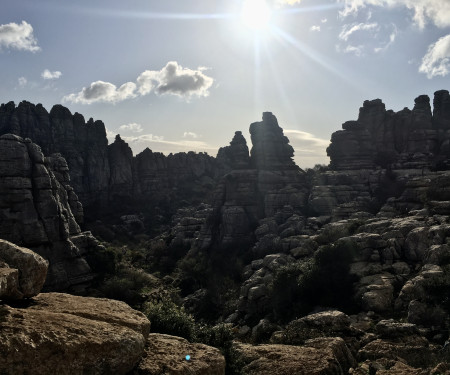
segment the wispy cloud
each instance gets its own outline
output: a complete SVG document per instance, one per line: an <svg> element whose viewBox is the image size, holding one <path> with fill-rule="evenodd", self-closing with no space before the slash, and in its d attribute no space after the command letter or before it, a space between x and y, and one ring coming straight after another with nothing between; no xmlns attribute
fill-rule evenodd
<svg viewBox="0 0 450 375"><path fill-rule="evenodd" d="M14 23L4 24L0 25L0 51L3 49L11 49L28 51L32 52L36 52L42 49L37 45L37 41L33 34L33 28L30 24L23 20L21 24Z"/></svg>
<svg viewBox="0 0 450 375"><path fill-rule="evenodd" d="M27 81L26 77L22 77L24 76L18 78L18 83L20 87L24 87L26 86L28 81Z"/></svg>
<svg viewBox="0 0 450 375"><path fill-rule="evenodd" d="M128 124L120 125L119 130L132 132L133 133L141 133L143 130L142 125L137 123L130 123Z"/></svg>
<svg viewBox="0 0 450 375"><path fill-rule="evenodd" d="M318 25L313 25L312 27L311 25L310 31L320 32L321 31L321 27Z"/></svg>
<svg viewBox="0 0 450 375"><path fill-rule="evenodd" d="M450 2L446 0L342 0L344 4L344 10L340 11L341 16L345 17L356 14L361 10L369 6L386 7L390 8L397 7L405 7L413 11L413 21L419 28L423 29L428 22L431 22L437 26L442 28L450 26Z"/></svg>
<svg viewBox="0 0 450 375"><path fill-rule="evenodd" d="M51 80L58 79L61 77L62 73L59 71L53 71L53 72L48 69L46 69L41 73L41 77L46 80Z"/></svg>
<svg viewBox="0 0 450 375"><path fill-rule="evenodd" d="M91 83L89 87L84 87L80 92L71 94L64 97L62 101L84 104L89 104L97 102L116 103L121 101L139 96L143 96L147 95L153 91L159 95L163 95L168 94L175 95L187 100L194 96L201 97L209 96L209 90L215 80L203 73L207 68L200 67L195 70L184 68L175 61L167 62L165 67L158 71L147 70L138 76L136 83L132 82L125 83L119 87L111 83L102 81L98 81Z"/></svg>
<svg viewBox="0 0 450 375"><path fill-rule="evenodd" d="M359 31L364 31L373 30L378 28L378 24L376 23L368 23L370 24L364 23L355 23L351 24L348 24L344 25L340 34L339 35L339 39L343 40L344 41L348 41L349 37L353 34Z"/></svg>
<svg viewBox="0 0 450 375"><path fill-rule="evenodd" d="M183 137L184 138L190 138L195 139L199 138L199 135L193 132L184 132Z"/></svg>
<svg viewBox="0 0 450 375"><path fill-rule="evenodd" d="M147 147L154 151L167 153L174 152L190 151L203 152L207 151L214 152L218 151L218 147L211 146L203 141L187 139L175 140L166 140L164 136L160 136L149 133L132 136L125 136L121 135L122 139L129 144L135 154L141 151ZM114 142L117 132L106 129L108 139L110 143Z"/></svg>
<svg viewBox="0 0 450 375"><path fill-rule="evenodd" d="M378 53L386 51L391 45L393 45L396 39L398 32L397 26L393 25L393 30L389 36L389 39L383 46L377 47L374 48L374 52Z"/></svg>
<svg viewBox="0 0 450 375"><path fill-rule="evenodd" d="M437 41L429 46L428 50L425 56L423 57L422 62L419 68L419 72L426 74L429 79L438 76L447 76L450 72L450 34L441 38Z"/></svg>
<svg viewBox="0 0 450 375"><path fill-rule="evenodd" d="M285 135L289 137L290 143L294 149L295 153L295 159L298 165L305 167L311 167L315 164L329 164L329 159L326 154L326 148L330 145L330 140L322 139L310 133L298 130L288 130L284 130Z"/></svg>

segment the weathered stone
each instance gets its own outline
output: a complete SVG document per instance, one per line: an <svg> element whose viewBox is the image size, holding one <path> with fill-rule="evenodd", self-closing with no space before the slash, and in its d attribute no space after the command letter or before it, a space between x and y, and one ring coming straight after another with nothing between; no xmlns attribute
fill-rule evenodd
<svg viewBox="0 0 450 375"><path fill-rule="evenodd" d="M308 374L312 375L319 374L333 374L346 371L355 364L355 362L349 350L341 338L325 338L323 339L311 340L303 346L275 345L277 344L252 346L248 344L244 344L235 342L233 348L240 362L244 364L242 372L250 375L253 374L263 375L274 374Z"/></svg>
<svg viewBox="0 0 450 375"><path fill-rule="evenodd" d="M48 374L56 371L61 374L102 374L106 373L125 374L132 370L143 354L149 326L148 320L141 314L122 302L49 293L37 295L29 307L3 307L0 322L0 372L7 374Z"/></svg>
<svg viewBox="0 0 450 375"><path fill-rule="evenodd" d="M176 375L188 374L199 375L225 375L225 359L218 349L210 347L206 345L197 343L190 343L183 338L160 334L151 333L148 337L144 355L142 359L133 373L141 375L158 375L164 373Z"/></svg>
<svg viewBox="0 0 450 375"><path fill-rule="evenodd" d="M1 268L2 281L1 286L0 299L9 298L16 299L32 297L40 293L46 279L48 264L42 257L30 250L13 244L4 240L0 240L0 260L6 262L10 268Z"/></svg>

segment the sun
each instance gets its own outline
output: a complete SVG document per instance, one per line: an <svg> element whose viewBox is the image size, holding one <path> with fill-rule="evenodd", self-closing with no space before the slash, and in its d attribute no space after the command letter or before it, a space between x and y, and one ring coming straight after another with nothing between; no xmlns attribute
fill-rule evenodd
<svg viewBox="0 0 450 375"><path fill-rule="evenodd" d="M241 15L241 19L244 25L248 28L254 31L260 31L264 30L268 28L270 24L272 13L271 9L265 0L244 0Z"/></svg>

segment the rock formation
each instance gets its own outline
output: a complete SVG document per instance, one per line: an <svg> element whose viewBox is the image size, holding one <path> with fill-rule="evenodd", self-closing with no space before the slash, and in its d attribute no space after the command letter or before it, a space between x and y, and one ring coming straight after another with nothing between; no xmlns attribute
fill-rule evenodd
<svg viewBox="0 0 450 375"><path fill-rule="evenodd" d="M255 122L250 125L251 140L253 145L251 152L251 161L253 166L259 170L279 170L298 169L293 160L294 151L287 137L283 135L283 130L278 124L276 117L270 112L264 112L262 122Z"/></svg>
<svg viewBox="0 0 450 375"><path fill-rule="evenodd" d="M245 139L241 131L236 131L234 136L229 146L224 147L220 148L217 155L217 159L219 163L225 171L228 171L238 169L249 169L250 165L249 150Z"/></svg>
<svg viewBox="0 0 450 375"><path fill-rule="evenodd" d="M88 252L96 251L99 245L89 232L82 233L79 226L83 214L82 207L69 183L67 163L58 153L44 159L40 148L32 142L13 135L2 135L0 139L0 198L0 237L19 245L31 248L50 262L46 286L53 290L63 290L70 287L82 288L92 281L93 274L85 258Z"/></svg>
<svg viewBox="0 0 450 375"><path fill-rule="evenodd" d="M331 159L330 166L336 170L371 169L380 166L384 168L394 165L410 168L412 165L416 168L438 166L440 162L448 156L448 146L450 139L448 131L450 129L449 92L445 90L436 91L433 103L434 109L432 114L429 96L423 95L416 98L413 110L405 109L396 113L391 110L386 111L385 106L380 99L365 101L359 112L358 121L349 121L343 124L343 130L333 133L330 145L327 152Z"/></svg>
<svg viewBox="0 0 450 375"><path fill-rule="evenodd" d="M49 113L41 104L36 105L23 101L17 106L12 102L0 105L0 135L11 133L29 139L38 144L46 155L57 153L61 154L67 162L72 187L82 203L88 220L98 219L106 214L113 214L116 219L125 214L133 214L142 207L142 202L152 202L152 206L156 206L161 202L166 203L169 199L174 206L173 213L178 208L176 202L186 198L186 194L203 198L211 188L211 179L216 177L216 166L215 159L203 153L197 154L193 152L165 156L160 153L154 153L147 149L135 158L127 143L117 136L114 142L108 146L105 127L101 121L86 120L78 113L72 114L68 109L60 105L55 105ZM116 206L113 213L110 208L111 205Z"/></svg>
<svg viewBox="0 0 450 375"><path fill-rule="evenodd" d="M290 206L297 212L301 212L305 207L307 195L304 173L292 160L293 150L278 123L276 117L269 112L264 112L263 121L251 124L250 131L253 145L249 162L246 157L248 149L241 133L236 133L230 145L219 150L218 159L235 168L221 178L212 198L213 212L199 239L199 247L204 249L209 247L220 248L229 248L235 246L244 248L255 242L254 231L258 225L259 220L273 215L286 206Z"/></svg>

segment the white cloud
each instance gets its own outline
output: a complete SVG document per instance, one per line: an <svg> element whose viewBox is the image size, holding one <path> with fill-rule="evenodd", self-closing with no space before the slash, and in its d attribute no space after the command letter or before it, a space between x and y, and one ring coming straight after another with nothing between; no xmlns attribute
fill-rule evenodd
<svg viewBox="0 0 450 375"><path fill-rule="evenodd" d="M422 30L429 21L442 28L450 26L450 1L446 0L338 0L344 3L345 7L340 13L343 17L358 13L360 9L366 8L367 6L390 7L406 7L414 12L413 20Z"/></svg>
<svg viewBox="0 0 450 375"><path fill-rule="evenodd" d="M196 134L197 133L192 132L184 132L183 137L184 138L191 138L196 139L200 137Z"/></svg>
<svg viewBox="0 0 450 375"><path fill-rule="evenodd" d="M132 123L128 124L120 125L119 130L125 131L129 131L133 133L141 133L143 130L142 126L140 124L136 123Z"/></svg>
<svg viewBox="0 0 450 375"><path fill-rule="evenodd" d="M129 81L118 88L112 83L100 81L92 82L89 87L85 87L78 93L71 94L63 97L63 102L70 102L82 104L90 104L98 102L116 103L136 96L135 91L137 85Z"/></svg>
<svg viewBox="0 0 450 375"><path fill-rule="evenodd" d="M366 31L373 30L378 28L378 24L376 23L372 23L368 24L362 23L356 24L358 23L354 23L352 24L345 24L342 29L341 33L339 35L339 39L346 41L348 41L349 37L356 32L361 31Z"/></svg>
<svg viewBox="0 0 450 375"><path fill-rule="evenodd" d="M325 18L321 20L321 23L327 23L328 20Z"/></svg>
<svg viewBox="0 0 450 375"><path fill-rule="evenodd" d="M26 77L22 77L24 76L18 78L18 82L20 87L24 87L26 86L28 81L27 81Z"/></svg>
<svg viewBox="0 0 450 375"><path fill-rule="evenodd" d="M42 49L37 45L37 41L33 34L33 27L25 21L20 24L14 23L4 24L0 25L0 50L3 48L10 49L23 50L32 52L36 52Z"/></svg>
<svg viewBox="0 0 450 375"><path fill-rule="evenodd" d="M51 72L49 69L46 69L41 73L41 77L46 80L51 80L60 78L62 74L60 71L55 71Z"/></svg>
<svg viewBox="0 0 450 375"><path fill-rule="evenodd" d="M202 97L209 96L209 90L215 80L203 73L206 68L201 67L194 70L188 68L184 68L175 61L167 62L165 67L158 71L145 71L137 78L136 83L132 82L127 82L118 88L112 83L100 81L93 82L88 88L84 87L79 93L75 93L65 96L62 100L75 103L88 104L99 102L103 102L114 103L139 96L144 96L153 91L159 95L169 94L178 96L188 100L193 96Z"/></svg>
<svg viewBox="0 0 450 375"><path fill-rule="evenodd" d="M355 46L351 45L347 45L343 52L346 53L352 53L359 57L363 55L364 48L365 47L361 45Z"/></svg>
<svg viewBox="0 0 450 375"><path fill-rule="evenodd" d="M318 26L313 25L315 26L311 26L310 31L315 31L320 32L321 28L321 27L317 25Z"/></svg>
<svg viewBox="0 0 450 375"><path fill-rule="evenodd" d="M145 71L137 78L138 86L138 90L141 95L145 95L153 89L158 94L170 94L179 96L187 99L193 96L208 96L210 88L214 80L203 73L206 68L199 68L195 70L184 68L175 61L171 61L166 64L166 66L159 71Z"/></svg>
<svg viewBox="0 0 450 375"><path fill-rule="evenodd" d="M436 76L447 76L450 72L450 34L441 38L436 42L428 47L428 50L425 56L423 57L421 66L419 68L419 72L426 74L429 79L430 79Z"/></svg>

